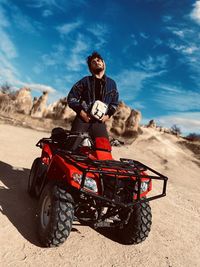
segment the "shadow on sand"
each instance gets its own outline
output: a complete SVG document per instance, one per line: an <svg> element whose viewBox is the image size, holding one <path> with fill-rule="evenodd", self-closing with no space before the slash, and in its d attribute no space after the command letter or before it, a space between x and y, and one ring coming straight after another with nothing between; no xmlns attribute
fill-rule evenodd
<svg viewBox="0 0 200 267"><path fill-rule="evenodd" d="M31 198L28 193L27 190L28 179L30 170L23 168L16 168L4 162L0 161L0 180L4 185L0 185L0 212L7 217L10 221L16 228L23 237L31 243L39 247L42 247L39 242L37 237L36 224L36 216L37 200ZM79 233L79 231L73 226L72 231Z"/></svg>
<svg viewBox="0 0 200 267"><path fill-rule="evenodd" d="M0 181L4 184L0 188L0 212L8 218L13 225L14 225L21 235L31 243L37 246L40 246L37 240L36 231L36 218L35 214L37 203L36 201L30 198L27 192L27 186L29 173L29 169L20 168L16 168L4 162L0 161Z"/></svg>
<svg viewBox="0 0 200 267"><path fill-rule="evenodd" d="M0 181L4 184L0 188L0 212L7 217L10 221L24 238L36 246L41 247L40 243L38 241L36 231L36 216L37 200L33 199L28 195L27 188L28 179L30 170L23 168L16 168L4 162L0 161ZM112 240L112 241L120 243L117 239L114 233L108 229L96 229L92 228L97 232L102 235ZM73 225L72 231L79 233L81 232L76 229L76 222ZM80 226L82 224L77 224Z"/></svg>

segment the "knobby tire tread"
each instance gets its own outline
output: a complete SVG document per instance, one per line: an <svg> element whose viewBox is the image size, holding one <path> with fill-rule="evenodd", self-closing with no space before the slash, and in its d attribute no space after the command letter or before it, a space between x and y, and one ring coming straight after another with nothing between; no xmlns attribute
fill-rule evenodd
<svg viewBox="0 0 200 267"><path fill-rule="evenodd" d="M52 206L51 217L50 222L46 230L47 231L40 231L40 240L42 244L46 247L54 247L63 244L68 237L71 231L74 214L73 201L72 196L63 189L56 185L54 185L53 188L51 198L52 196Z"/></svg>
<svg viewBox="0 0 200 267"><path fill-rule="evenodd" d="M150 206L148 202L143 202L145 203L139 203L135 205L134 210L127 225L125 225L123 229L120 229L118 233L122 242L125 244L138 244L144 241L148 236L151 229L152 219L152 215Z"/></svg>

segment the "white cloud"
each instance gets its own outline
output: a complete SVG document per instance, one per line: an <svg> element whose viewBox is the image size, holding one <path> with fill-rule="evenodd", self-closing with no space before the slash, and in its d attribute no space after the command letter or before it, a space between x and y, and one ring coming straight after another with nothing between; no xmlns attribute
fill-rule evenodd
<svg viewBox="0 0 200 267"><path fill-rule="evenodd" d="M0 6L0 27L9 27L10 25L10 24L5 15L3 8Z"/></svg>
<svg viewBox="0 0 200 267"><path fill-rule="evenodd" d="M168 30L178 38L169 39L167 43L167 44L170 48L175 50L183 54L190 55L197 51L199 51L199 44L198 46L199 38L197 33L194 28L193 30L192 28L190 29L186 28L181 25L177 25L176 27L167 27L166 29Z"/></svg>
<svg viewBox="0 0 200 267"><path fill-rule="evenodd" d="M15 66L12 60L18 56L18 54L15 46L6 30L11 26L11 24L7 18L4 13L4 11L0 5L0 34L1 38L0 45L0 83L3 84L7 82L12 88L17 89L24 86L30 87L33 91L47 91L50 93L55 93L56 91L55 89L50 86L43 84L38 84L33 82L29 79L25 79L30 81L25 83L25 82L20 79L20 74L18 70ZM15 17L16 19L15 23L18 23L18 26L23 27L23 23L26 24L26 30L33 31L35 31L34 30L28 22L28 18L23 16L15 6L12 6L12 12L14 9L15 13Z"/></svg>
<svg viewBox="0 0 200 267"><path fill-rule="evenodd" d="M77 20L76 22L67 23L57 27L56 28L61 35L64 36L62 35L67 35L72 32L74 31L82 25L82 21L81 20Z"/></svg>
<svg viewBox="0 0 200 267"><path fill-rule="evenodd" d="M197 86L196 90L197 89L199 88L199 81L200 69L199 58L200 54L199 43L200 38L199 34L196 30L196 27L189 27L191 28L185 27L186 23L181 23L183 24L178 24L174 27L166 27L166 29L170 31L175 36L173 39L169 39L167 43L168 47L169 47L179 53L179 62L187 67L187 69L190 69L190 76L196 84ZM190 100L191 98L193 96L190 96Z"/></svg>
<svg viewBox="0 0 200 267"><path fill-rule="evenodd" d="M193 46L187 47L183 50L183 53L188 54L189 54L189 55L194 53L194 52L199 50L199 48L195 45L191 45Z"/></svg>
<svg viewBox="0 0 200 267"><path fill-rule="evenodd" d="M168 46L172 49L176 50L176 51L186 55L190 55L195 53L193 52L199 51L199 49L196 44L192 43L194 42L189 43L185 43L179 44L173 40L169 40L168 42Z"/></svg>
<svg viewBox="0 0 200 267"><path fill-rule="evenodd" d="M90 49L90 44L89 40L85 38L82 34L79 34L77 37L73 47L71 49L69 53L69 57L66 61L66 65L68 70L71 71L80 71L82 66L86 65L84 57L85 53Z"/></svg>
<svg viewBox="0 0 200 267"><path fill-rule="evenodd" d="M172 20L172 16L168 15L166 15L162 17L162 19L164 22L168 22Z"/></svg>
<svg viewBox="0 0 200 267"><path fill-rule="evenodd" d="M31 83L26 83L21 80L20 80L19 76L20 76L17 70L7 58L1 53L0 54L0 62L1 60L0 69L0 84L3 84L7 82L12 88L16 88L17 89L24 86L31 88L34 91L41 91L39 92L47 91L50 93L55 93L56 91L55 89L50 86L45 85L43 84Z"/></svg>
<svg viewBox="0 0 200 267"><path fill-rule="evenodd" d="M98 49L100 48L107 43L107 40L106 39L108 35L109 31L109 29L107 25L106 24L102 24L98 23L92 26L87 28L88 31L94 35L97 39L96 48Z"/></svg>
<svg viewBox="0 0 200 267"><path fill-rule="evenodd" d="M44 68L45 67L41 66L41 64L36 64L38 65L35 65L32 69L35 74L39 74L43 72Z"/></svg>
<svg viewBox="0 0 200 267"><path fill-rule="evenodd" d="M18 56L16 48L9 35L6 31L8 27L12 26L11 25L5 14L4 10L1 5L0 8L0 34L1 38L0 45L0 82L3 83L7 82L9 83L13 83L16 79L17 76L18 78L18 72L11 62L12 59L17 57Z"/></svg>
<svg viewBox="0 0 200 267"><path fill-rule="evenodd" d="M7 9L3 9L3 6L0 6L0 27L4 27L8 28L9 27L12 29L14 25L14 27L26 32L26 33L31 34L38 34L38 30L41 30L42 28L41 24L37 21L36 20L32 20L29 16L25 15L18 6L13 3L11 5L10 1L5 1L5 4L6 8ZM9 16L7 17L6 18L5 12L6 14L5 10L6 10ZM10 16L10 21L8 21L8 19Z"/></svg>
<svg viewBox="0 0 200 267"><path fill-rule="evenodd" d="M44 9L43 13L41 14L45 17L46 16L52 15L49 12L50 11L53 13L58 11L58 12L62 11L60 12L66 13L66 11L71 11L69 10L73 7L84 7L88 5L88 2L85 0L72 0L68 1L64 0L33 0L29 1L27 0L27 6L34 8L43 9ZM48 10L48 12L45 11L46 10Z"/></svg>
<svg viewBox="0 0 200 267"><path fill-rule="evenodd" d="M34 73L39 74L48 69L49 68L56 68L58 71L58 67L62 67L62 69L67 68L67 72L69 76L73 73L81 70L82 66L86 66L85 55L90 49L90 40L85 38L85 36L81 34L78 34L76 38L73 42L71 47L67 47L62 45L63 44L59 44L53 47L53 51L51 53L42 55L40 63L37 63L33 68Z"/></svg>
<svg viewBox="0 0 200 267"><path fill-rule="evenodd" d="M191 17L196 23L200 24L200 1L196 1L194 5L194 7L190 15Z"/></svg>
<svg viewBox="0 0 200 267"><path fill-rule="evenodd" d="M183 134L195 133L199 133L200 135L200 119L199 121L200 116L200 112L183 112L185 113L179 112L181 113L174 113L168 116L163 116L154 118L157 124L166 127L171 128L174 124L178 126Z"/></svg>
<svg viewBox="0 0 200 267"><path fill-rule="evenodd" d="M173 33L180 37L184 38L185 35L183 30L174 30Z"/></svg>
<svg viewBox="0 0 200 267"><path fill-rule="evenodd" d="M138 42L134 34L131 34L132 43L134 46L138 45Z"/></svg>
<svg viewBox="0 0 200 267"><path fill-rule="evenodd" d="M27 5L34 8L41 8L45 7L54 8L63 9L63 7L60 3L60 2L63 3L63 1L53 0L32 0L30 4Z"/></svg>
<svg viewBox="0 0 200 267"><path fill-rule="evenodd" d="M25 83L20 81L17 83L21 86L24 86L29 88L33 90L34 91L39 91L41 92L46 91L50 93L54 93L57 91L52 87L47 85L34 83Z"/></svg>
<svg viewBox="0 0 200 267"><path fill-rule="evenodd" d="M157 95L154 98L155 101L159 103L162 107L163 108L169 110L183 111L200 110L200 103L199 98L200 100L200 93L198 92L187 90L182 89L184 88L173 87L167 86L169 85L163 85L165 86L160 85L159 87L159 91L157 91Z"/></svg>
<svg viewBox="0 0 200 267"><path fill-rule="evenodd" d="M138 68L147 71L154 71L160 69L164 69L166 66L168 58L168 56L166 55L159 56L153 57L149 55L148 57L140 62L138 62L134 65Z"/></svg>
<svg viewBox="0 0 200 267"><path fill-rule="evenodd" d="M142 32L140 32L140 36L144 39L148 39L149 37L146 33Z"/></svg>
<svg viewBox="0 0 200 267"><path fill-rule="evenodd" d="M55 54L48 55L46 54L44 55L42 55L42 60L46 66L53 66L57 64L57 57L56 59Z"/></svg>
<svg viewBox="0 0 200 267"><path fill-rule="evenodd" d="M0 51L0 63L1 61L0 68L0 75L2 80L5 81L9 81L11 82L16 80L15 76L16 77L18 77L19 74L17 70L12 64L8 58L7 58L5 54Z"/></svg>
<svg viewBox="0 0 200 267"><path fill-rule="evenodd" d="M193 35L194 31L194 29L193 28L189 28L187 27L183 24L176 24L178 25L171 27L173 26L168 26L165 28L173 34L180 38L180 40L185 41L187 41L184 39L190 36Z"/></svg>
<svg viewBox="0 0 200 267"><path fill-rule="evenodd" d="M63 65L65 62L65 55L66 49L62 44L58 44L58 45L53 46L53 50L52 52L48 54L44 54L41 56L41 60L39 64L38 62L33 68L33 72L37 74L38 74L42 73L45 69L47 67L56 67L59 65Z"/></svg>
<svg viewBox="0 0 200 267"><path fill-rule="evenodd" d="M42 14L43 17L48 17L53 15L53 12L51 10L47 9L45 9Z"/></svg>
<svg viewBox="0 0 200 267"><path fill-rule="evenodd" d="M100 24L98 23L88 28L87 29L87 30L97 37L100 38L104 36L104 35L108 33L108 29L106 25L104 24Z"/></svg>
<svg viewBox="0 0 200 267"><path fill-rule="evenodd" d="M32 20L27 16L23 14L21 10L16 6L12 6L11 11L12 9L12 15L11 13L12 18L12 22L15 24L15 28L16 27L22 31L23 31L27 34L34 34L38 35L40 30L42 29L42 27L40 23L36 21Z"/></svg>
<svg viewBox="0 0 200 267"><path fill-rule="evenodd" d="M144 104L140 102L136 101L134 101L134 104L132 106L133 109L142 110L144 110L146 108Z"/></svg>
<svg viewBox="0 0 200 267"><path fill-rule="evenodd" d="M156 87L164 91L166 91L166 93L171 93L169 92L176 93L181 93L181 92L180 88L173 86L171 86L167 84L157 84Z"/></svg>
<svg viewBox="0 0 200 267"><path fill-rule="evenodd" d="M163 44L163 42L160 38L156 38L158 39L155 39L155 44L154 48L157 48L155 47L159 46Z"/></svg>
<svg viewBox="0 0 200 267"><path fill-rule="evenodd" d="M199 88L200 76L200 65L199 61L200 53L199 43L200 39L199 30L198 32L197 27L186 28L183 24L177 24L176 27L167 27L167 29L172 32L171 33L175 34L176 38L172 39L169 39L167 43L168 47L169 47L179 53L179 63L185 65L190 72L190 76L196 84L197 88ZM177 35L176 32L183 32L183 34L181 34Z"/></svg>
<svg viewBox="0 0 200 267"><path fill-rule="evenodd" d="M173 40L171 38L168 42L168 46L172 49L176 50L177 51L181 51L182 52L185 48L186 50L186 46L181 44L182 45L178 44L176 44L178 43Z"/></svg>
<svg viewBox="0 0 200 267"><path fill-rule="evenodd" d="M124 70L113 78L116 81L118 89L120 93L120 96L123 95L123 101L129 101L129 102L135 99L138 93L142 88L145 81L163 73L161 72L150 72L131 70Z"/></svg>
<svg viewBox="0 0 200 267"><path fill-rule="evenodd" d="M125 55L133 46L137 46L138 44L138 42L134 34L131 34L130 37L130 41L126 42L129 44L126 44L122 51Z"/></svg>
<svg viewBox="0 0 200 267"><path fill-rule="evenodd" d="M11 24L10 23L5 15L3 8L0 5L0 34L1 38L0 43L0 52L4 53L4 55L8 58L13 58L17 57L17 52L16 48L9 35L6 31L7 28L10 27Z"/></svg>
<svg viewBox="0 0 200 267"><path fill-rule="evenodd" d="M72 49L72 53L76 53L75 54L87 51L88 47L87 42L83 35L79 34L77 38L73 48Z"/></svg>

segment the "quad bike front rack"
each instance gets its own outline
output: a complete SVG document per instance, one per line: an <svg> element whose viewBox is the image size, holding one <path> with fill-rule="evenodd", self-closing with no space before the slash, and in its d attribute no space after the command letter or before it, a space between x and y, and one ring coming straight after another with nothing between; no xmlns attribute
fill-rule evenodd
<svg viewBox="0 0 200 267"><path fill-rule="evenodd" d="M168 177L165 176L151 168L141 163L141 162L130 159L122 158L121 157L119 161L115 160L90 160L87 156L67 153L61 153L61 156L65 158L66 161L76 167L80 171L82 172L81 192L85 194L90 195L99 199L100 200L108 202L111 204L116 204L120 206L126 207L130 207L134 205L139 202L141 203L157 199L166 196L166 190ZM119 202L110 199L100 195L98 195L92 192L89 192L83 188L87 173L91 173L98 174L101 179L106 174L107 179L115 177L115 184L114 191L116 192L119 185L119 177L126 177L132 182L132 186L135 186L136 181L138 185L136 190L137 198L132 202L127 204ZM151 197L141 198L141 184L143 178L151 180L157 180L162 182L160 193ZM135 176L135 180L131 179ZM115 194L113 198L115 199Z"/></svg>
<svg viewBox="0 0 200 267"><path fill-rule="evenodd" d="M166 196L166 190L168 178L160 173L138 161L132 159L120 158L120 160L95 160L91 159L86 155L82 154L78 154L74 151L66 150L61 147L57 149L56 154L64 158L66 162L72 165L78 169L82 174L82 180L80 190L82 193L88 195L105 202L110 205L126 207L131 207L140 202L140 203L150 201ZM101 184L103 185L103 176L106 176L108 180L114 177L114 192L117 192L119 185L119 177L122 176L129 180L134 188L137 182L137 190L135 190L136 198L132 202L128 203L124 203L120 201L116 201L116 193L112 199L89 191L84 188L84 185L87 173L98 174L101 180ZM151 180L157 180L162 182L161 187L160 193L149 197L141 198L141 184L143 178ZM43 138L35 145L41 148L44 143L57 144L57 142L51 138ZM75 133L72 137L80 136L82 138L86 138L89 136L82 133ZM134 179L131 178L134 177Z"/></svg>

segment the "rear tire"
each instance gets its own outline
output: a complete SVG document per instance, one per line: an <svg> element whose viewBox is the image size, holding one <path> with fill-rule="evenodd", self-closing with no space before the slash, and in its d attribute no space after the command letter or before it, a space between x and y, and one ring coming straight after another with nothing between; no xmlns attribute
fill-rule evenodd
<svg viewBox="0 0 200 267"><path fill-rule="evenodd" d="M57 185L50 183L48 183L45 187L41 195L39 203L38 216L38 229L39 239L42 245L46 247L55 247L60 245L65 242L69 235L71 230L74 214L73 199L71 195Z"/></svg>
<svg viewBox="0 0 200 267"><path fill-rule="evenodd" d="M124 225L124 229L117 229L117 234L121 242L125 244L138 244L144 241L148 236L151 229L152 219L151 206L150 208L149 202L143 202L145 203L140 203L136 204L133 208L133 212L130 217L128 224Z"/></svg>

